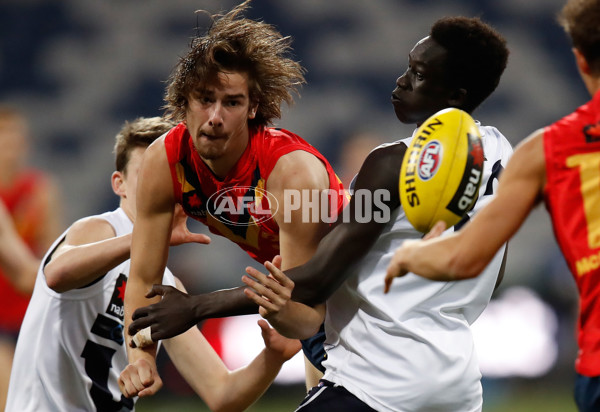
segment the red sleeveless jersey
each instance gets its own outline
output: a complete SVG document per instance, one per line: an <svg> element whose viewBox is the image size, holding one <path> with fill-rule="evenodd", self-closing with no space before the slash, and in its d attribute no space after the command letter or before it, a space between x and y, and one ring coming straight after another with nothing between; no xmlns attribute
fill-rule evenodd
<svg viewBox="0 0 600 412"><path fill-rule="evenodd" d="M268 128L251 129L248 146L232 170L225 179L219 180L202 160L195 149L190 134L182 122L170 131L165 138L165 146L174 187L175 200L181 204L187 215L207 225L212 233L226 237L238 245L254 259L261 263L267 260L272 260L279 252L279 229L271 214L269 202L266 193L266 182L278 159L291 151L301 150L311 153L323 162L328 172L330 188L336 193L337 202L330 202L335 209L330 212L331 216L337 216L344 206L346 199L344 188L328 161L312 146L296 135L284 129Z"/></svg>
<svg viewBox="0 0 600 412"><path fill-rule="evenodd" d="M10 187L0 188L0 197L11 215L17 231L23 240L36 254L40 254L40 246L36 244L37 231L40 226L39 221L42 216L32 202L32 196L46 184L46 179L41 172L30 170L20 174ZM0 270L0 330L18 332L30 299L30 295L24 295L15 289Z"/></svg>
<svg viewBox="0 0 600 412"><path fill-rule="evenodd" d="M578 321L578 339L579 351L575 366L578 373L591 377L600 375L600 91L591 101L577 109L576 111L544 129L544 147L546 162L547 183L544 192L546 205L551 217L556 238L577 284L580 296L580 311Z"/></svg>

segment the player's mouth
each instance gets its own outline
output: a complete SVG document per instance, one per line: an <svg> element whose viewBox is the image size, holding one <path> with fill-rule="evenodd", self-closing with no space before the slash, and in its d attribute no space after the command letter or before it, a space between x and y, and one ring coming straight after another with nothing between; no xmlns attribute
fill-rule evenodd
<svg viewBox="0 0 600 412"><path fill-rule="evenodd" d="M216 140L223 139L227 136L219 135L213 135L205 133L200 133L200 137L209 140Z"/></svg>

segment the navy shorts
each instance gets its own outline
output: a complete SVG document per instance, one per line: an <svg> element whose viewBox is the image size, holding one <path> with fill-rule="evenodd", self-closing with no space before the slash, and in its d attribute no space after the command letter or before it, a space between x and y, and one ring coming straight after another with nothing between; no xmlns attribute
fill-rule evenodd
<svg viewBox="0 0 600 412"><path fill-rule="evenodd" d="M600 411L600 377L589 377L578 374L577 373L575 381L575 401L580 412L593 412Z"/></svg>
<svg viewBox="0 0 600 412"><path fill-rule="evenodd" d="M314 387L310 390L305 398L296 410L296 412L376 412L375 410L363 402L343 387L326 380L321 379L318 385Z"/></svg>
<svg viewBox="0 0 600 412"><path fill-rule="evenodd" d="M324 373L325 369L322 364L322 363L327 357L324 347L325 337L324 324L322 324L318 332L312 337L301 341L302 347L304 354L309 361L319 370Z"/></svg>

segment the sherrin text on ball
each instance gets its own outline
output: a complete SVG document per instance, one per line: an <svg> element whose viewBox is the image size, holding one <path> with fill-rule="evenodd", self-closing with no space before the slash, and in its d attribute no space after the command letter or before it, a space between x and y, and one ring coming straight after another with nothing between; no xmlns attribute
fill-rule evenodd
<svg viewBox="0 0 600 412"><path fill-rule="evenodd" d="M399 182L400 200L408 220L418 230L426 234L439 219L445 221L448 227L455 226L474 205L482 178L484 157L480 133L475 122L469 114L457 108L448 108L438 112L425 121L417 130L407 150L402 163Z"/></svg>

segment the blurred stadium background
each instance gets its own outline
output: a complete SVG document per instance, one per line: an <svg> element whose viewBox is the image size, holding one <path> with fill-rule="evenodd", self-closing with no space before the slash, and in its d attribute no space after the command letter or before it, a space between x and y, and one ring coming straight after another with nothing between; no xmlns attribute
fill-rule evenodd
<svg viewBox="0 0 600 412"><path fill-rule="evenodd" d="M327 155L342 178L354 174L366 147L408 136L413 127L397 122L389 98L397 77L406 69L408 52L437 18L448 15L479 16L505 34L511 50L509 65L497 91L473 116L485 123L497 126L513 144L589 99L578 77L566 37L554 20L563 0L458 0L451 2L441 0L303 1L254 0L249 15L276 25L283 34L292 36L295 54L307 69L307 83L294 107L286 110L278 125L295 131ZM205 27L209 20L193 11L202 8L214 13L232 8L238 0L131 0L127 1L29 0L1 0L0 5L0 102L19 106L32 122L32 163L57 177L64 195L66 223L117 206L108 180L113 168L112 139L124 121L139 116L160 115L165 78L187 47L197 28ZM506 277L487 310L474 326L484 377L485 411L575 411L571 396L575 352L574 322L577 306L575 287L556 246L545 212L538 208L511 243ZM195 293L238 285L245 266L254 263L238 249L213 235L213 245L174 248L169 265ZM208 324L204 326L230 367L236 367L258 352L262 341L253 316ZM191 392L162 353L160 364L165 386L159 396L139 402L138 411L205 410L202 402ZM301 359L295 358L253 411L293 410L303 396Z"/></svg>

